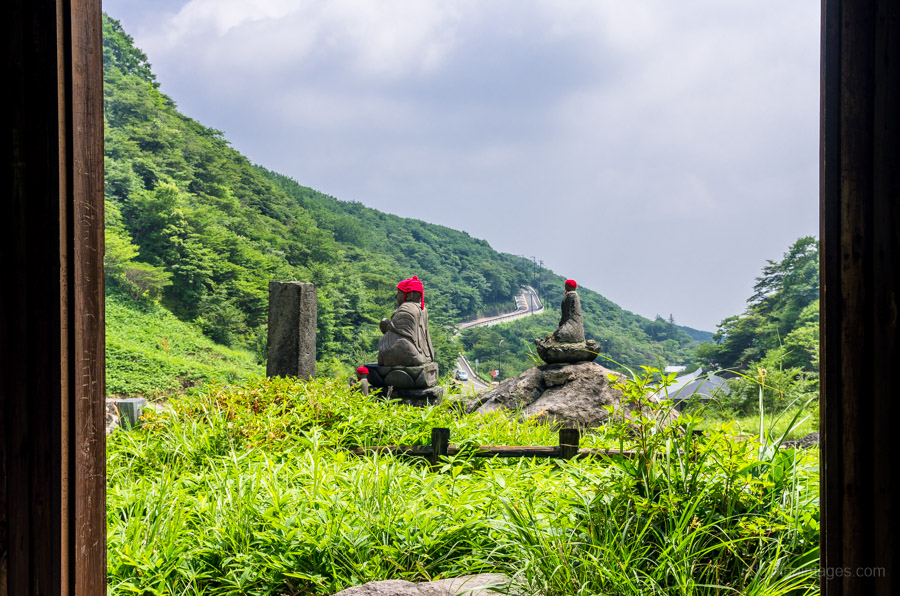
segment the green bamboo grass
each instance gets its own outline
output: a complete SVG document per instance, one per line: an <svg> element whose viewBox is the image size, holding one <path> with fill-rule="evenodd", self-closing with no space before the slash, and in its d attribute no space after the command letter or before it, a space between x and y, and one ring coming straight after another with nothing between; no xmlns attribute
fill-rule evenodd
<svg viewBox="0 0 900 596"><path fill-rule="evenodd" d="M713 431L701 440L647 417L601 434L586 434L584 446L643 445L647 455L637 468L622 460L481 460L460 455L446 460L437 473L422 463L386 456L358 457L348 454L347 446L387 444L428 444L432 426L450 426L454 444L555 445L557 432L539 421L519 422L504 414L462 415L451 402L425 409L406 408L350 392L343 383L326 379L302 383L278 379L254 379L238 387L210 385L200 394L170 400L170 408L149 413L138 431L113 433L108 442L108 570L110 594L328 594L368 581L396 578L420 581L487 571L506 573L516 580L510 590L520 594L798 594L815 593L818 533L816 452L786 450L760 462L755 441L737 442L725 431Z"/></svg>

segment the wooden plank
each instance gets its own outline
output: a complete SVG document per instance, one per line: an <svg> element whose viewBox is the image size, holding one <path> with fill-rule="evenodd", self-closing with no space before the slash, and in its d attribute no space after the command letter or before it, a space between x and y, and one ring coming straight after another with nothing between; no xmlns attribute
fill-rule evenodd
<svg viewBox="0 0 900 596"><path fill-rule="evenodd" d="M859 391L871 395L871 378L866 370L872 358L870 338L872 334L870 311L872 306L871 288L866 263L871 257L872 210L871 205L872 184L871 173L873 156L871 142L872 127L873 45L862 42L873 27L873 3L842 2L841 96L841 217L840 234L841 342L845 348L839 370L842 394L849 397ZM843 400L841 410L841 445L844 491L841 508L843 547L841 555L842 564L856 569L871 566L873 553L865 535L873 526L871 494L865 487L872 475L871 448L864 444L871 438L871 419L873 412L870 400ZM848 594L860 589L871 595L874 590L874 579L842 577L843 591Z"/></svg>
<svg viewBox="0 0 900 596"><path fill-rule="evenodd" d="M105 344L103 251L104 245L104 168L103 139L102 19L100 0L70 0L71 72L71 138L72 166L71 183L73 207L72 238L74 333L74 449L73 455L75 493L73 534L75 594L104 594L106 589L105 414Z"/></svg>
<svg viewBox="0 0 900 596"><path fill-rule="evenodd" d="M72 268L70 264L70 251L72 211L70 185L71 162L67 137L71 132L69 113L68 88L68 34L65 2L56 1L57 94L58 136L57 145L58 157L59 301L59 325L60 329L59 348L60 393L57 402L59 409L60 450L59 455L59 543L60 555L59 594L71 594L73 590L73 563L75 555L72 551L72 513L74 505L73 487L71 480L72 458L72 393L74 339L70 303L72 296Z"/></svg>
<svg viewBox="0 0 900 596"><path fill-rule="evenodd" d="M840 482L843 475L842 461L838 444L841 439L841 403L828 398L840 393L840 376L837 372L841 357L841 341L838 324L834 323L840 320L840 300L833 288L839 287L841 254L840 243L840 118L841 24L841 2L833 0L827 2L823 0L821 22L820 107L820 321L820 488L820 568L839 568L841 557L842 533L840 497L829 485ZM826 576L821 582L822 594L841 595L842 587L836 582L828 581Z"/></svg>
<svg viewBox="0 0 900 596"><path fill-rule="evenodd" d="M475 457L505 457L509 458L518 457L547 458L560 458L559 446L480 446L471 452L471 455Z"/></svg>
<svg viewBox="0 0 900 596"><path fill-rule="evenodd" d="M473 457L511 457L560 458L561 454L559 446L480 446L476 448L461 449L453 445L449 445L447 449L447 455L452 456L465 453ZM375 454L384 455L389 454L400 457L417 457L432 458L432 446L395 446L354 447L349 450L353 454L362 456ZM638 451L632 450L604 449L579 449L572 457L580 458L597 457L634 457Z"/></svg>
<svg viewBox="0 0 900 596"><path fill-rule="evenodd" d="M548 457L552 458L559 457L559 448L555 446L480 446L476 448L461 449L456 446L448 445L446 455L454 456L464 452L474 457ZM357 447L349 450L357 455L382 454L391 454L401 456L424 457L432 459L432 446L376 446L374 447Z"/></svg>
<svg viewBox="0 0 900 596"><path fill-rule="evenodd" d="M876 594L900 594L900 549L895 546L900 531L900 510L897 505L900 492L900 468L897 464L895 439L898 414L895 373L900 357L900 259L900 108L900 3L881 0L876 5L874 44L873 144L875 151L873 158L873 231L872 235L873 319L872 328L877 331L873 341L871 368L873 400L873 449L871 460L875 465L872 490L875 517L873 548L876 566L888 572L876 581Z"/></svg>
<svg viewBox="0 0 900 596"><path fill-rule="evenodd" d="M892 374L900 360L898 316L900 237L900 117L896 106L900 104L900 10L897 2L886 0L829 0L823 4L823 23L820 199L821 217L821 353L820 402L823 455L820 462L821 543L822 593L831 596L847 594L896 594L900 588L896 571L900 566L900 555L894 545L900 526L896 502L900 464L894 454L894 422L900 414Z"/></svg>
<svg viewBox="0 0 900 596"><path fill-rule="evenodd" d="M7 13L8 72L7 143L7 209L4 213L4 232L0 237L0 252L3 256L0 289L0 433L0 594L59 594L61 544L58 531L62 514L59 453L62 430L56 406L61 386L60 271L59 200L60 145L58 87L57 4L26 1L12 2Z"/></svg>

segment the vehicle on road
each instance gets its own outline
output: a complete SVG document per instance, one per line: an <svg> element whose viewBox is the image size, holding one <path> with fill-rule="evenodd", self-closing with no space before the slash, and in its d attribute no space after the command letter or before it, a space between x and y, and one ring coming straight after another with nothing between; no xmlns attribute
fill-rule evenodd
<svg viewBox="0 0 900 596"><path fill-rule="evenodd" d="M468 381L469 377L467 372L463 370L457 370L455 374L455 379L461 381Z"/></svg>

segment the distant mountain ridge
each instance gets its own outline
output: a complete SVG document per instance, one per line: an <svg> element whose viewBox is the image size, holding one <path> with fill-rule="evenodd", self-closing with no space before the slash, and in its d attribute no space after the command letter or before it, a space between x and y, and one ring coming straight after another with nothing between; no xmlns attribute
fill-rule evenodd
<svg viewBox="0 0 900 596"><path fill-rule="evenodd" d="M373 359L379 334L377 320L391 313L395 283L416 273L423 281L438 361L445 373L452 370L458 348L446 330L462 319L510 303L521 286L532 282L533 262L493 250L487 242L451 228L387 214L357 203L338 200L250 162L230 146L223 134L179 113L173 100L160 92L147 59L117 21L104 15L104 69L108 292L138 301L156 301L218 343L255 350L260 359L264 353L268 282L273 279L294 279L315 282L319 295L317 359L323 372L343 372L349 365ZM663 321L652 321L627 312L591 290L581 289L588 331L606 336L611 355L622 359L624 364L645 364L647 355L683 361L694 342L689 334ZM562 277L541 269L548 311L558 307Z"/></svg>
<svg viewBox="0 0 900 596"><path fill-rule="evenodd" d="M675 325L680 329L686 332L694 341L702 343L712 341L714 333L709 331L705 331L699 330L689 327L680 325Z"/></svg>

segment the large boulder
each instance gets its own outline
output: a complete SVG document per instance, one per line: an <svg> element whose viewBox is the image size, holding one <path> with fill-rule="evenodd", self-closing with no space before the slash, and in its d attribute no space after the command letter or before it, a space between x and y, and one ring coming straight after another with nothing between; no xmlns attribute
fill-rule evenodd
<svg viewBox="0 0 900 596"><path fill-rule="evenodd" d="M623 404L623 393L612 385L616 382L608 380L611 375L614 379L624 379L623 375L610 370L594 362L584 362L575 364L550 364L528 369L517 377L508 379L495 388L479 395L466 404L467 413L484 413L496 410L507 410L524 417L540 417L564 427L592 428L605 423L609 415L608 406L612 406L615 412L625 412L627 417L634 408L633 404ZM668 420L678 415L673 411L665 413Z"/></svg>

